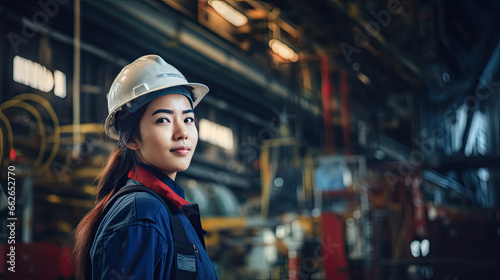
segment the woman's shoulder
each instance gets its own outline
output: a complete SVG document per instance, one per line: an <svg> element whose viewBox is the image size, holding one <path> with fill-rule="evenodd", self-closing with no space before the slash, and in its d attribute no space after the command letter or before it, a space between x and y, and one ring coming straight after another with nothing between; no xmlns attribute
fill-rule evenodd
<svg viewBox="0 0 500 280"><path fill-rule="evenodd" d="M136 213L137 219L148 219L154 222L158 222L160 220L164 220L169 218L168 215L169 215L165 204L152 194L145 192L137 192L132 194L136 195L134 199L135 201Z"/></svg>
<svg viewBox="0 0 500 280"><path fill-rule="evenodd" d="M169 232L170 227L169 222L169 215L165 205L157 198L153 195L147 192L132 192L123 195L114 202L109 211L105 216L101 223L102 230L104 231L115 230L135 225L140 225L157 228L159 230L163 232Z"/></svg>
<svg viewBox="0 0 500 280"><path fill-rule="evenodd" d="M161 259L171 256L168 249L173 247L173 238L171 234L169 221L168 212L162 202L157 199L154 195L144 192L132 192L119 197L113 204L110 209L101 222L93 242L90 254L94 264L97 263L97 267L106 271L108 267L117 267L122 262L129 263L133 263L137 254L147 252L141 257L152 260L155 265ZM143 271L139 269L137 273L142 275ZM112 264L108 264L109 260L113 260Z"/></svg>

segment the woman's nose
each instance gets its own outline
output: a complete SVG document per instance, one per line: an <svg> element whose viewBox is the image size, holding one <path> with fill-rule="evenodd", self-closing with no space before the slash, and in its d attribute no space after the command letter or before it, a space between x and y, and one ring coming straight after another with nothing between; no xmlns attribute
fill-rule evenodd
<svg viewBox="0 0 500 280"><path fill-rule="evenodd" d="M177 125L174 132L173 138L176 140L178 140L187 139L187 135L188 136L186 128L182 125Z"/></svg>

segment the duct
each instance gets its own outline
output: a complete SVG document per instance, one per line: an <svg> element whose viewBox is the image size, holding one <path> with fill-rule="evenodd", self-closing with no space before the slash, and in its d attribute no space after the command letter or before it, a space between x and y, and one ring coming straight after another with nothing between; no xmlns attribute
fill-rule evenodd
<svg viewBox="0 0 500 280"><path fill-rule="evenodd" d="M73 45L73 38L61 32L46 26L43 26L32 21L24 17L19 20L23 26L26 26L38 31L39 33L47 36L64 44ZM86 42L80 42L80 48L86 52L90 53L106 60L117 64L121 66L125 66L127 64L127 60L116 56L107 51L106 51Z"/></svg>
<svg viewBox="0 0 500 280"><path fill-rule="evenodd" d="M211 96L206 96L204 100L211 105L225 111L230 112L236 111L246 120L263 127L268 126L268 121L257 116L240 108L234 107L234 104L232 107L220 100L217 100ZM22 25L27 26L39 32L39 33L49 37L59 42L70 45L73 45L73 39L69 36L61 32L51 28L37 24L24 17L19 19ZM94 45L82 41L80 44L80 48L84 51L106 60L117 64L123 67L128 64L128 61L120 57L118 57ZM310 102L302 105L306 107L315 114L319 114L317 107L311 108ZM0 6L0 8L0 14L2 11Z"/></svg>
<svg viewBox="0 0 500 280"><path fill-rule="evenodd" d="M165 9L164 4L152 1L149 6L144 4L144 2L130 1L118 4L111 1L107 2L87 2L98 9L103 10L118 17L123 17L123 12L140 23L147 23L143 26L138 26L142 32L154 38L160 38L160 40L165 40L158 32L165 34L169 38L182 46L186 46L185 50L194 51L198 54L202 54L198 57L208 59L227 69L229 73L239 75L246 82L250 82L254 85L264 88L267 92L285 100L289 99L289 92L292 90L288 88L284 84L270 74L247 59L239 53L235 53L234 47L228 45L226 41L208 32L200 26L195 23L179 18L174 14L169 14ZM302 97L301 98L299 105L306 111L315 116L321 116L321 110L318 105ZM198 75L207 75L201 68L190 63L186 63L184 66L194 73L198 73ZM218 81L222 84L227 84L227 78L216 76L212 74L211 79L214 82ZM258 97L248 96L252 100ZM246 94L252 94L248 90ZM243 89L238 91L243 93Z"/></svg>
<svg viewBox="0 0 500 280"><path fill-rule="evenodd" d="M206 96L204 100L209 104L222 110L229 112L237 111L242 118L255 124L264 127L268 125L268 121L242 109L234 106L230 106L221 100L217 100L211 96ZM23 26L27 26L40 33L64 44L73 45L73 39L69 36L61 32L51 28L37 24L24 17L19 20ZM123 67L129 63L127 60L116 56L94 45L82 41L80 44L80 48L84 51L106 60L117 64ZM311 103L307 103L302 106L310 109L309 110L315 114L319 114L317 107L311 108ZM0 8L0 14L2 11ZM98 90L97 92L102 92Z"/></svg>
<svg viewBox="0 0 500 280"><path fill-rule="evenodd" d="M222 40L214 36L195 24L181 19L177 19L172 15L167 16L153 7L144 5L140 2L136 1L113 2L111 1L107 3L135 18L136 18L157 30L170 37L178 40L183 44L231 71L237 73L259 86L267 89L276 95L284 99L290 98L288 92L290 91L286 86L274 79L270 78L271 75L265 72L232 53L230 47Z"/></svg>

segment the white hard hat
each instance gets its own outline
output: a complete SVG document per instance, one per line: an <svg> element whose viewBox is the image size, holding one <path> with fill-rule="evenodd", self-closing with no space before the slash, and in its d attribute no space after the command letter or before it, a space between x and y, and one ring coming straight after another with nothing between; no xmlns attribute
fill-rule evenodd
<svg viewBox="0 0 500 280"><path fill-rule="evenodd" d="M108 105L108 115L105 122L105 131L107 135L113 139L118 140L119 136L115 128L115 116L125 105L129 111L133 112L146 103L160 96L167 94L176 93L185 95L190 101L193 108L196 107L203 97L207 94L209 90L207 86L199 83L189 83L183 75L175 67L165 62L159 55L147 55L139 58L130 64L124 67L114 80L107 95Z"/></svg>

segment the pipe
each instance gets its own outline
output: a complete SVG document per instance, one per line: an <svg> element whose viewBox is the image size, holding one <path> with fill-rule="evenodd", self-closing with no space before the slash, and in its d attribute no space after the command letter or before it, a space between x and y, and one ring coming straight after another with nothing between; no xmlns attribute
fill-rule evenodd
<svg viewBox="0 0 500 280"><path fill-rule="evenodd" d="M341 106L341 122L343 134L343 138L345 150L345 155L350 155L351 141L350 111L349 104L349 86L347 82L347 76L345 71L340 71L340 84Z"/></svg>
<svg viewBox="0 0 500 280"><path fill-rule="evenodd" d="M322 101L323 111L324 133L324 146L327 154L334 152L333 137L333 133L331 109L331 97L332 87L330 82L329 69L329 57L325 54L320 55L321 79L321 85Z"/></svg>
<svg viewBox="0 0 500 280"><path fill-rule="evenodd" d="M73 86L73 157L77 157L80 152L80 86L80 0L74 0L74 53Z"/></svg>

